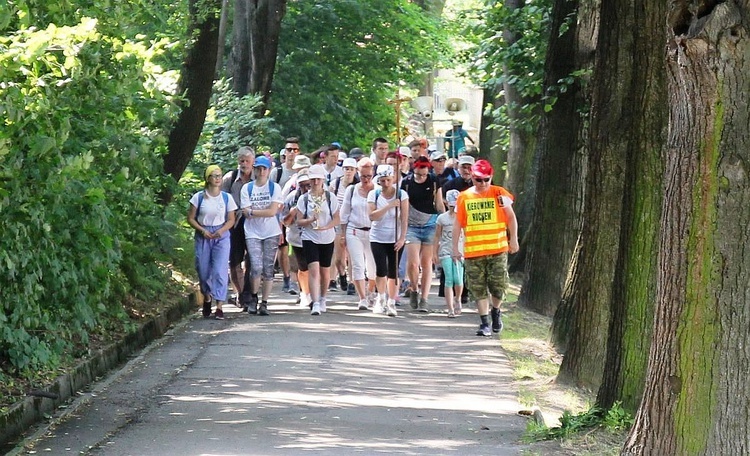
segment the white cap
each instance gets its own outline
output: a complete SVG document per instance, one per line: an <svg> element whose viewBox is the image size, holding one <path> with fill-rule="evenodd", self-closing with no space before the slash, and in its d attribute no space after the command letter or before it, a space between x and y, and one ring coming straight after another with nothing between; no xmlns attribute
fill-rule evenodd
<svg viewBox="0 0 750 456"><path fill-rule="evenodd" d="M312 165L308 170L309 178L312 179L326 179L326 171L323 165Z"/></svg>
<svg viewBox="0 0 750 456"><path fill-rule="evenodd" d="M411 156L411 150L409 147L405 146L400 146L398 150L399 154L403 156L407 157Z"/></svg>
<svg viewBox="0 0 750 456"><path fill-rule="evenodd" d="M347 156L346 152L340 151L338 154L338 160L344 160L348 157Z"/></svg>
<svg viewBox="0 0 750 456"><path fill-rule="evenodd" d="M342 167L349 167L356 168L357 166L357 161L353 158L345 158L343 161Z"/></svg>
<svg viewBox="0 0 750 456"><path fill-rule="evenodd" d="M303 169L297 173L296 182L299 183L305 182L309 181L309 173L307 169Z"/></svg>
<svg viewBox="0 0 750 456"><path fill-rule="evenodd" d="M458 190L452 189L453 190L449 190L446 194L446 201L448 205L448 206L453 207L455 206L460 192Z"/></svg>
<svg viewBox="0 0 750 456"><path fill-rule="evenodd" d="M475 158L469 155L463 155L458 158L458 164L461 165L467 164L472 165L476 164L475 163Z"/></svg>
<svg viewBox="0 0 750 456"><path fill-rule="evenodd" d="M377 167L376 174L376 178L387 177L391 177L394 175L394 171L393 166L389 165L378 165Z"/></svg>
<svg viewBox="0 0 750 456"><path fill-rule="evenodd" d="M433 151L430 155L430 160L439 160L445 158L446 158L446 154L443 152L437 151Z"/></svg>

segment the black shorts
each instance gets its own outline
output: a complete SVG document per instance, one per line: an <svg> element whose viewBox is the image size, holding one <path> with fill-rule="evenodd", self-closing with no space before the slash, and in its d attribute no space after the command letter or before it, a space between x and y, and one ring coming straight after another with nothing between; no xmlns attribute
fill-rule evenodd
<svg viewBox="0 0 750 456"><path fill-rule="evenodd" d="M398 276L398 266L404 249L402 248L398 251L394 250L395 243L383 243L371 242L370 245L376 267L376 277L386 277L392 279L396 279Z"/></svg>
<svg viewBox="0 0 750 456"><path fill-rule="evenodd" d="M311 241L303 240L303 249L306 261L308 265L315 262L318 262L320 267L325 268L330 267L333 253L335 241L329 244L317 244Z"/></svg>
<svg viewBox="0 0 750 456"><path fill-rule="evenodd" d="M298 271L304 272L308 271L308 266L306 258L302 247L290 246L292 250L298 266Z"/></svg>
<svg viewBox="0 0 750 456"><path fill-rule="evenodd" d="M230 267L235 267L241 264L245 258L246 248L244 228L244 217L242 217L237 225L230 230L230 254L229 261Z"/></svg>
<svg viewBox="0 0 750 456"><path fill-rule="evenodd" d="M282 234L283 242L279 244L279 247L281 247L289 245L287 241L286 234L287 236L287 227L284 225L281 226L282 230Z"/></svg>

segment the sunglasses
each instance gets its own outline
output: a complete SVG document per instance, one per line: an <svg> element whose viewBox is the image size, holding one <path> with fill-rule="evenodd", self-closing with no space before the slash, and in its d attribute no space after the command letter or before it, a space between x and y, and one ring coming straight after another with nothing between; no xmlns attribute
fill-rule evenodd
<svg viewBox="0 0 750 456"><path fill-rule="evenodd" d="M286 148L286 151L292 152L301 150L298 148Z"/></svg>
<svg viewBox="0 0 750 456"><path fill-rule="evenodd" d="M480 182L485 183L490 181L490 178L481 178L473 177L473 180L477 181L475 182Z"/></svg>
<svg viewBox="0 0 750 456"><path fill-rule="evenodd" d="M210 174L209 177L212 178L222 178L222 175L220 174Z"/></svg>

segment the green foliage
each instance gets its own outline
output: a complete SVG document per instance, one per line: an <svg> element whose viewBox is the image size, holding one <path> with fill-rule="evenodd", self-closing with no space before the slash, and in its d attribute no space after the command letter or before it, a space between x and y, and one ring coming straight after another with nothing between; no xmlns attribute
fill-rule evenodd
<svg viewBox="0 0 750 456"><path fill-rule="evenodd" d="M332 0L288 2L288 13L283 20L277 65L269 108L283 136L299 136L304 150L309 152L322 144L339 141L347 148L356 146L367 147L374 137L384 136L395 127L393 107L386 102L394 96L400 83L406 88L421 86L426 74L450 57L446 29L438 19L426 14L416 5L405 0Z"/></svg>
<svg viewBox="0 0 750 456"><path fill-rule="evenodd" d="M506 149L509 141L509 126L530 132L535 130L546 101L543 92L544 67L549 36L550 19L552 0L530 0L519 9L509 9L502 0L486 0L483 9L462 12L460 19L465 25L463 37L475 45L460 56L467 65L469 74L478 85L488 88L500 97L504 96L504 84L513 87L521 97L521 102L506 100L496 108L488 107L493 122L488 129L499 128L503 133L500 146Z"/></svg>
<svg viewBox="0 0 750 456"><path fill-rule="evenodd" d="M239 98L232 92L230 84L225 80L218 80L214 86L214 93L203 129L201 140L188 169L200 177L208 164L219 164L224 171L236 167L236 151L243 146L252 146L258 151L268 149L268 145L278 144L282 139L275 125L274 119L265 115L259 96L249 95Z"/></svg>
<svg viewBox="0 0 750 456"><path fill-rule="evenodd" d="M621 402L617 402L606 412L600 408L594 407L585 412L575 415L566 410L563 413L560 419L560 426L549 428L539 423L533 421L528 424L526 433L524 439L528 442L559 439L567 439L580 432L598 427L602 427L608 431L615 432L627 429L633 425L633 417L626 411L622 407Z"/></svg>
<svg viewBox="0 0 750 456"><path fill-rule="evenodd" d="M162 72L153 62L163 52L163 43L144 44L101 35L93 18L73 27L50 26L43 30L26 29L0 39L0 111L4 120L0 135L0 227L0 331L0 364L20 372L55 367L74 342L86 344L89 333L103 321L126 323L120 300L125 293L154 292L165 280L154 262L170 234L155 196L162 187L161 156L167 142L163 132L174 114L168 107L173 105L161 88L173 86L176 75Z"/></svg>

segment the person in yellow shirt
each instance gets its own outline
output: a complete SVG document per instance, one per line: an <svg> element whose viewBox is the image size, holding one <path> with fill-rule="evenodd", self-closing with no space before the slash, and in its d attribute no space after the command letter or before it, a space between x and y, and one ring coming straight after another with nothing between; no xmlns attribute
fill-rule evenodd
<svg viewBox="0 0 750 456"><path fill-rule="evenodd" d="M487 160L480 159L472 166L471 176L474 185L460 194L456 203L456 216L453 230L452 255L455 260L465 259L465 266L468 290L476 303L481 322L477 335L485 337L502 330L502 322L500 306L505 297L509 283L507 254L518 252L517 222L513 207L513 196L503 187L492 185L493 168ZM459 248L460 233L464 234L464 250L463 255ZM489 297L492 301L491 322L490 326Z"/></svg>

